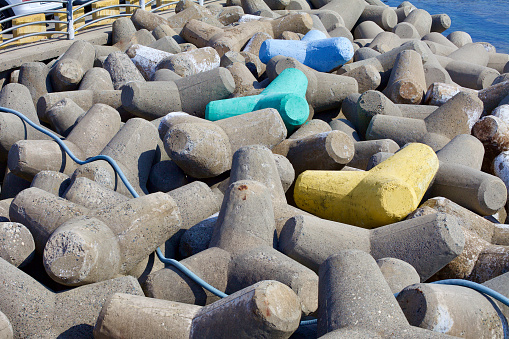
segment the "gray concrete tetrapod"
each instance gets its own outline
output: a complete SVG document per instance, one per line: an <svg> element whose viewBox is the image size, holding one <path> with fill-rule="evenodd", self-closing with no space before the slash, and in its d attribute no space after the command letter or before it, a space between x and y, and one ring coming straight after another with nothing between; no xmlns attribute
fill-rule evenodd
<svg viewBox="0 0 509 339"><path fill-rule="evenodd" d="M393 29L398 22L397 15L393 8L387 6L383 6L368 4L365 8L358 21L359 22L369 21L373 21L383 29L388 31Z"/></svg>
<svg viewBox="0 0 509 339"><path fill-rule="evenodd" d="M282 155L287 156L290 148L296 144L298 140L318 134L331 132L332 128L327 123L322 120L318 119L313 119L308 121L302 125L286 139L282 141L278 144L272 149L273 153Z"/></svg>
<svg viewBox="0 0 509 339"><path fill-rule="evenodd" d="M376 261L386 281L391 289L392 293L398 293L406 287L410 285L415 284L420 282L420 277L418 273L413 266L405 261L398 259L390 257L387 257L376 260Z"/></svg>
<svg viewBox="0 0 509 339"><path fill-rule="evenodd" d="M340 131L332 131L330 126L329 126L321 120L310 120L296 131L287 139L278 144L272 151L288 158L294 168L296 177L301 173L308 169L340 169L351 160L354 155L354 142L352 138L345 133Z"/></svg>
<svg viewBox="0 0 509 339"><path fill-rule="evenodd" d="M380 53L385 53L390 51L395 48L400 47L403 41L397 34L390 32L385 32L385 31L378 34L374 37L369 45L372 49Z"/></svg>
<svg viewBox="0 0 509 339"><path fill-rule="evenodd" d="M124 275L129 273L138 263L144 259L160 245L178 231L180 222L179 208L171 197L163 193L154 193L107 208L93 211L86 216L71 219L59 226L49 238L45 246L43 263L47 272L53 280L65 285L76 286L110 279L120 274Z"/></svg>
<svg viewBox="0 0 509 339"><path fill-rule="evenodd" d="M343 0L315 0L311 1L316 8L332 10L338 13L342 18L344 22L346 28L351 31L362 14L368 3L358 0L353 1Z"/></svg>
<svg viewBox="0 0 509 339"><path fill-rule="evenodd" d="M191 20L186 23L181 32L181 36L198 47L203 47L208 46L213 48L218 52L220 57L229 51L235 51L239 52L244 45L248 42L255 33L262 32L266 32L274 38L278 36L285 31L291 31L306 34L313 26L313 21L310 15L306 13L295 13L272 20L260 21L259 20L242 23L238 25L222 29L198 20Z"/></svg>
<svg viewBox="0 0 509 339"><path fill-rule="evenodd" d="M371 39L375 38L378 34L384 31L380 26L373 21L367 20L360 23L358 24L353 33L355 39Z"/></svg>
<svg viewBox="0 0 509 339"><path fill-rule="evenodd" d="M77 105L71 98L65 98L52 105L45 114L47 119L53 128L53 130L65 137L72 131L72 129L77 123L80 117L84 115L87 112Z"/></svg>
<svg viewBox="0 0 509 339"><path fill-rule="evenodd" d="M87 111L95 104L100 103L108 105L122 112L121 95L121 90L104 90L100 91L90 90L77 90L75 91L56 92L48 93L40 97L37 106L37 113L42 121L49 121L49 117L46 116L49 110L60 101L64 99L70 99L83 110Z"/></svg>
<svg viewBox="0 0 509 339"><path fill-rule="evenodd" d="M150 80L153 76L156 70L157 64L166 57L173 55L173 53L171 53L157 49L142 45L137 44L133 44L127 49L126 53L146 80ZM179 51L180 53L180 47L178 47Z"/></svg>
<svg viewBox="0 0 509 339"><path fill-rule="evenodd" d="M359 61L343 65L338 73L342 74L352 70L362 65L367 65L369 64L375 66L377 70L381 73L382 79L382 83L385 83L393 67L398 54L402 51L409 49L418 52L421 56L423 61L427 61L431 56L432 52L424 42L416 40L411 40L404 43L400 46L392 49L392 50L374 57Z"/></svg>
<svg viewBox="0 0 509 339"><path fill-rule="evenodd" d="M504 321L508 314L507 306L475 290L461 286L434 284L415 284L404 289L397 297L399 303L406 317L411 325L420 327L425 329L439 331L443 333L460 337L491 338L504 338ZM506 273L482 284L504 295L507 296L507 289L502 286L507 283L509 275Z"/></svg>
<svg viewBox="0 0 509 339"><path fill-rule="evenodd" d="M104 68L109 72L115 90L121 90L123 86L130 82L135 81L139 81L144 82L145 80L143 76L131 60L128 55L120 51L109 54L104 64Z"/></svg>
<svg viewBox="0 0 509 339"><path fill-rule="evenodd" d="M49 237L57 227L69 219L86 214L89 210L84 207L58 197L50 193L35 187L31 187L20 192L12 201L9 208L9 217L12 222L17 222L22 224L28 228L34 237L36 251L42 254L47 241Z"/></svg>
<svg viewBox="0 0 509 339"><path fill-rule="evenodd" d="M370 338L376 337L381 338L397 337L414 338L453 338L441 333L434 332L411 326L406 319L374 259L367 253L357 250L344 250L328 258L320 267L318 327L317 335L321 338L351 338L355 337Z"/></svg>
<svg viewBox="0 0 509 339"><path fill-rule="evenodd" d="M78 181L78 186L71 189L68 194L73 200L85 203L91 210L34 187L23 191L11 204L11 220L23 222L35 236L36 249L42 253L50 236L61 225L74 218L79 217L85 220L99 218L109 224L113 224L121 228L131 223L142 222L141 220L130 220L128 216L123 216L122 207L127 208L133 213L146 216L150 215L150 207L143 203L143 199L131 201L115 192L97 188L97 184L83 178ZM204 184L197 181L178 190L173 191L168 195L160 196L159 206L164 201L170 202L160 208L169 209L172 204L177 206L177 216L168 216L168 218L178 218L178 223L172 223L164 224L164 215L158 225L164 228L173 227L173 236L180 233L210 215L219 210L219 198ZM114 213L129 219L124 225L118 225L111 221L121 218ZM154 248L164 243L171 235L167 235L155 243ZM126 235L136 236L136 232L130 232L126 231ZM148 197L151 201L162 193ZM106 245L102 254L109 253ZM92 190L92 195L86 193ZM134 211L136 206L138 212ZM165 227L161 226L162 221ZM155 232L153 236L158 236ZM72 252L72 248L67 249Z"/></svg>
<svg viewBox="0 0 509 339"><path fill-rule="evenodd" d="M63 194L62 197L71 202L85 207L89 209L105 208L129 200L127 196L119 193L85 177L76 177L69 185Z"/></svg>
<svg viewBox="0 0 509 339"><path fill-rule="evenodd" d="M159 162L152 166L149 176L147 184L147 188L150 193L153 193L158 191L167 192L182 186L188 183L188 179L184 171L174 162L170 160L165 160Z"/></svg>
<svg viewBox="0 0 509 339"><path fill-rule="evenodd" d="M229 294L261 280L270 279L277 280L291 287L301 299L302 309L306 314L315 311L317 306L316 292L317 276L310 270L276 251L273 247L276 235L274 217L272 206L272 199L266 186L253 180L240 180L232 183L226 193L214 232L208 249L185 259L183 263L188 263L211 279L207 281L217 288L224 288ZM145 284L145 290L152 296L193 300L199 297L200 302L208 302L212 300L194 287L195 282L186 287L176 271L165 269L150 275ZM221 269L215 272L203 267L207 263L212 258L213 267Z"/></svg>
<svg viewBox="0 0 509 339"><path fill-rule="evenodd" d="M435 213L445 213L456 217L463 232L465 240L465 245L461 253L436 274L432 279L466 279L478 282L483 282L507 271L508 263L505 258L509 249L509 236L506 231L507 226L503 224L495 224L481 217L468 209L464 208L445 198L434 198L428 200L424 203L413 213L408 218L412 218Z"/></svg>
<svg viewBox="0 0 509 339"><path fill-rule="evenodd" d="M393 102L403 104L420 104L425 93L426 89L426 83L424 71L422 64L421 56L417 52L410 50L406 50L399 53L397 58L386 88L384 92Z"/></svg>
<svg viewBox="0 0 509 339"><path fill-rule="evenodd" d="M281 56L274 56L267 64L267 75L270 80L273 80L287 68L296 68L302 71L306 76L308 80L308 85L306 93L306 99L316 112L320 112L330 109L339 107L342 101L351 93L357 93L358 89L358 85L357 80L351 77L342 76L335 74L330 74L317 71L304 65L293 58Z"/></svg>
<svg viewBox="0 0 509 339"><path fill-rule="evenodd" d="M293 216L298 215L309 215L309 213L288 204L286 198L277 166L272 153L268 148L258 145L250 145L239 149L234 155L232 162L232 169L230 173L230 183L240 180L255 180L264 184L270 191L276 224L276 229L278 235L286 221Z"/></svg>
<svg viewBox="0 0 509 339"><path fill-rule="evenodd" d="M380 139L376 140L371 140L361 141L354 143L355 151L354 157L352 159L348 164L348 166L356 168L363 170L368 170L368 165L372 156L380 152L389 153L394 153L400 149L399 145L391 139Z"/></svg>
<svg viewBox="0 0 509 339"><path fill-rule="evenodd" d="M104 280L119 274L131 274L134 267L167 240L179 236L174 242L178 243L181 232L220 209L217 198L204 183L195 182L167 194L159 192L123 202L110 207L96 209L91 211L85 216L68 220L55 230L45 246L44 261L46 269L52 278L64 284L75 285ZM68 266L73 258L84 258L81 262ZM69 244L63 249L59 246L63 243Z"/></svg>
<svg viewBox="0 0 509 339"><path fill-rule="evenodd" d="M93 67L95 56L95 50L91 44L85 40L76 40L59 59L53 66L50 72L51 79L53 88L57 91L68 91L77 89L82 78L89 69Z"/></svg>
<svg viewBox="0 0 509 339"><path fill-rule="evenodd" d="M160 130L166 130L163 137L165 150L172 160L189 175L198 178L214 177L230 169L232 156L241 147L254 144L258 144L271 148L283 141L287 134L286 128L277 110L268 108L212 122L182 113L171 113L165 116L160 125Z"/></svg>
<svg viewBox="0 0 509 339"><path fill-rule="evenodd" d="M216 50L210 47L202 47L204 48L193 49L176 54L170 55L162 59L155 67L156 70L163 69L169 69L182 77L186 77L208 71L212 70L220 66L220 57Z"/></svg>
<svg viewBox="0 0 509 339"><path fill-rule="evenodd" d="M21 224L16 222L0 222L0 257L7 261L9 263L17 267L22 267L28 264L34 256L35 252L35 245L33 237L28 228Z"/></svg>
<svg viewBox="0 0 509 339"><path fill-rule="evenodd" d="M112 34L111 41L112 45L114 45L120 41L128 39L137 31L133 23L129 17L122 17L114 21L112 25Z"/></svg>
<svg viewBox="0 0 509 339"><path fill-rule="evenodd" d="M482 113L482 102L474 95L462 92L460 92L445 104L441 106L423 120L386 115L376 115L370 121L366 131L366 140L390 138L397 142L400 147L410 142L420 142L428 145L437 151L446 145L451 139L460 134L469 134L472 127Z"/></svg>
<svg viewBox="0 0 509 339"><path fill-rule="evenodd" d="M41 337L54 337L90 338L100 311L109 295L116 293L124 293L141 296L143 293L137 281L132 277L122 277L57 293L55 293L0 257L0 271L4 281L0 286L0 292L2 296L0 303L0 309L10 319L16 338Z"/></svg>
<svg viewBox="0 0 509 339"><path fill-rule="evenodd" d="M17 141L26 139L31 140L49 140L49 137L30 126L26 124L18 117L10 113L0 112L0 160L4 161L7 160L8 153L12 145ZM0 94L0 107L5 107L19 112L36 124L40 125L39 119L32 101L29 89L24 85L13 83L15 84L8 84L1 89Z"/></svg>
<svg viewBox="0 0 509 339"><path fill-rule="evenodd" d="M94 338L123 338L127 336L140 337L206 338L216 337L225 338L250 338L254 337L273 338L289 338L299 325L300 315L299 302L298 298L290 288L276 281L262 281L237 292L208 306L203 307L170 301L119 294L114 295L106 301L94 330Z"/></svg>
<svg viewBox="0 0 509 339"><path fill-rule="evenodd" d="M107 105L101 104L96 104L83 116L69 134L64 142L71 150L78 159L83 160L97 155L110 141L120 129L121 121L119 113L114 109ZM59 145L52 140L20 140L12 146L8 156L8 166L13 173L27 180L32 180L37 173L43 170L61 171L66 174L72 174L79 165L72 160L67 153L63 152Z"/></svg>
<svg viewBox="0 0 509 339"><path fill-rule="evenodd" d="M376 68L372 65L363 65L348 72L341 74L344 76L348 76L353 78L357 81L358 87L358 92L363 93L369 90L374 90L380 86L382 80L380 74Z"/></svg>
<svg viewBox="0 0 509 339"><path fill-rule="evenodd" d="M375 258L391 257L403 260L414 266L423 281L427 279L437 272L462 252L465 242L463 235L455 217L440 213L436 213L425 218L413 219L412 223L404 221L370 230L326 220L311 216L299 216L289 219L282 230L279 241L279 249L287 255L317 272L320 265L331 255L339 249L353 249L362 250L370 254Z"/></svg>
<svg viewBox="0 0 509 339"><path fill-rule="evenodd" d="M35 106L40 96L53 91L49 75L49 67L45 64L41 62L29 62L22 65L21 64L19 78L18 82L28 88L31 94Z"/></svg>
<svg viewBox="0 0 509 339"><path fill-rule="evenodd" d="M34 178L31 183L31 187L36 187L58 196L63 196L71 181L69 176L63 173L58 172L54 171L40 171Z"/></svg>
<svg viewBox="0 0 509 339"><path fill-rule="evenodd" d="M157 152L158 142L158 132L154 125L144 119L136 118L132 118L127 121L102 150L100 154L109 156L115 160L134 189L138 194L143 195L148 193L146 185L152 164ZM118 175L108 163L102 159L79 167L74 172L72 178L73 180L78 177L86 177L114 190L131 197L131 194Z"/></svg>
<svg viewBox="0 0 509 339"><path fill-rule="evenodd" d="M369 90L357 96L352 95L343 103L342 111L346 118L355 126L359 133L365 133L371 119L377 115L383 115L398 116L417 119L425 119L439 107L430 105L396 104L381 92L374 90Z"/></svg>
<svg viewBox="0 0 509 339"><path fill-rule="evenodd" d="M114 90L114 88L111 77L109 73L106 69L98 67L93 67L86 72L81 81L78 90L94 90L98 91L103 90Z"/></svg>
<svg viewBox="0 0 509 339"><path fill-rule="evenodd" d="M495 213L506 204L507 198L507 190L502 180L495 176L467 166L456 164L441 162L433 183L427 193L427 197L444 197L449 199L460 205L469 209L481 215L491 215Z"/></svg>
<svg viewBox="0 0 509 339"><path fill-rule="evenodd" d="M211 101L224 99L234 92L235 86L234 80L230 72L224 68L219 67L212 70L173 81L141 82L132 82L125 85L122 91L122 104L123 108L135 115L150 120L156 119L165 115L170 112L182 111L203 118L205 114L205 107Z"/></svg>

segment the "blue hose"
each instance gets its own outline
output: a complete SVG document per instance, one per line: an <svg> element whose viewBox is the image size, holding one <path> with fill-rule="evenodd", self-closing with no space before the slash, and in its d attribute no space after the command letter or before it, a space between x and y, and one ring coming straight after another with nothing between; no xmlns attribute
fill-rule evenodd
<svg viewBox="0 0 509 339"><path fill-rule="evenodd" d="M120 168L112 158L108 156L102 155L95 156L83 161L77 158L59 137L50 131L41 126L34 123L19 112L5 107L0 107L0 111L2 111L16 115L20 118L25 122L37 130L47 135L56 141L61 148L68 154L70 158L78 164L82 165L98 160L104 160L108 162L118 174L120 178L125 185L129 191L135 198L139 197L138 193L134 189L125 176Z"/></svg>
<svg viewBox="0 0 509 339"><path fill-rule="evenodd" d="M470 288L491 297L509 307L509 299L503 295L485 286L471 281L459 279L447 279L443 280L437 281L430 283L433 284L452 285L456 285ZM507 327L507 321L504 316L504 315L500 313L498 309L496 308L498 314L502 321L502 324L504 328L504 333L508 332ZM317 323L317 319L301 321L301 325L309 325ZM397 297L398 293L393 296ZM506 334L503 338L507 338Z"/></svg>
<svg viewBox="0 0 509 339"><path fill-rule="evenodd" d="M494 303L492 299L488 298L487 295L509 307L509 298L481 284L470 281L459 279L446 279L443 280L432 282L432 284L454 285L466 287L474 290L480 293L486 297L496 311L501 321L503 330L504 337L505 339L509 338L509 326L506 318L498 306Z"/></svg>
<svg viewBox="0 0 509 339"><path fill-rule="evenodd" d="M134 189L125 176L121 169L111 157L103 155L99 155L88 158L84 161L78 159L58 136L45 128L34 123L19 112L5 107L0 107L0 111L10 113L15 115L34 128L55 140L58 144L70 157L74 161L78 164L82 165L99 160L103 160L108 162L119 176L122 181L134 198L138 198L139 194ZM160 261L166 264L170 264L180 270L196 283L210 292L221 298L229 296L206 282L178 261L173 259L165 258L158 246L156 253ZM457 285L467 287L489 296L501 302L505 305L509 307L509 299L501 294L478 283L460 279L448 279L434 282L431 284ZM317 323L317 319L300 321L300 325L309 325Z"/></svg>
<svg viewBox="0 0 509 339"><path fill-rule="evenodd" d="M0 107L0 111L1 111L13 114L19 117L25 122L37 130L47 135L56 141L61 148L68 154L73 161L80 165L82 165L99 160L105 160L111 165L122 181L134 198L138 198L139 194L135 190L129 182L120 168L111 157L103 155L99 155L89 158L84 161L77 158L62 140L55 134L43 127L34 123L21 113L17 111L4 107ZM159 260L166 264L172 265L179 269L191 279L205 289L222 298L226 297L227 295L212 286L200 278L181 263L173 259L165 258L159 247L156 251Z"/></svg>
<svg viewBox="0 0 509 339"><path fill-rule="evenodd" d="M459 279L447 279L445 280L432 282L432 284L455 285L466 287L473 289L479 292L487 295L497 300L505 305L509 307L509 298L485 286L471 281Z"/></svg>
<svg viewBox="0 0 509 339"><path fill-rule="evenodd" d="M217 289L204 281L200 278L194 273L185 266L176 260L167 258L165 258L159 247L156 250L157 255L161 262L175 266L177 268L198 284L212 293L221 298L227 297L228 295Z"/></svg>
<svg viewBox="0 0 509 339"><path fill-rule="evenodd" d="M483 294L491 297L509 307L509 298L485 286L471 281L459 279L446 279L439 281L431 282L431 284L456 285L470 288L475 290ZM498 314L501 319L504 330L504 338L507 338L508 327L507 324L507 320L495 304L494 307L497 311ZM317 323L317 319L301 321L300 325L311 325ZM397 297L398 293L393 296Z"/></svg>

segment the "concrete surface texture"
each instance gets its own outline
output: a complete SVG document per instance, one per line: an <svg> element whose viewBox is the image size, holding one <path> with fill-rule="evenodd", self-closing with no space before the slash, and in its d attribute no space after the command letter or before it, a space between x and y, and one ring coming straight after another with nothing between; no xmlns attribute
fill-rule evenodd
<svg viewBox="0 0 509 339"><path fill-rule="evenodd" d="M429 13L405 1L396 9L379 0L234 0L206 2L203 7L191 0L181 0L169 11L136 10L132 15L78 34L75 40L51 39L1 50L0 55L0 207L0 338L9 338L429 338L503 338L509 306L466 287L431 284L437 280L454 278L477 282L508 297L509 227L506 223L509 180L509 55L496 51L496 42L473 42L468 32L447 32L452 23L446 13ZM101 158L82 165L39 128L51 131L80 159ZM3 108L18 111L33 121L33 126Z"/></svg>

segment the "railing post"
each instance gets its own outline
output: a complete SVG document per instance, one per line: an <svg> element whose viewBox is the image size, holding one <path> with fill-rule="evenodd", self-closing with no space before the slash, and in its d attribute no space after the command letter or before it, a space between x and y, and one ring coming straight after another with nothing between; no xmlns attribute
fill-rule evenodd
<svg viewBox="0 0 509 339"><path fill-rule="evenodd" d="M139 0L140 8L143 10L145 10L145 0Z"/></svg>
<svg viewBox="0 0 509 339"><path fill-rule="evenodd" d="M72 7L73 0L67 0L67 25L68 39L70 40L74 40L74 26L73 9L73 5Z"/></svg>

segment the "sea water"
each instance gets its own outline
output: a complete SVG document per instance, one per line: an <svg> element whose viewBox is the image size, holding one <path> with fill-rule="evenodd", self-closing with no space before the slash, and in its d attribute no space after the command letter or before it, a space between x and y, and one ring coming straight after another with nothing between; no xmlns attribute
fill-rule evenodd
<svg viewBox="0 0 509 339"><path fill-rule="evenodd" d="M431 14L447 14L451 19L451 27L442 33L446 36L451 32L456 31L464 31L470 34L474 42L488 42L496 47L497 52L504 53L509 53L509 0L409 0L415 7L426 10ZM381 0L388 5L392 7L396 7L404 0Z"/></svg>

